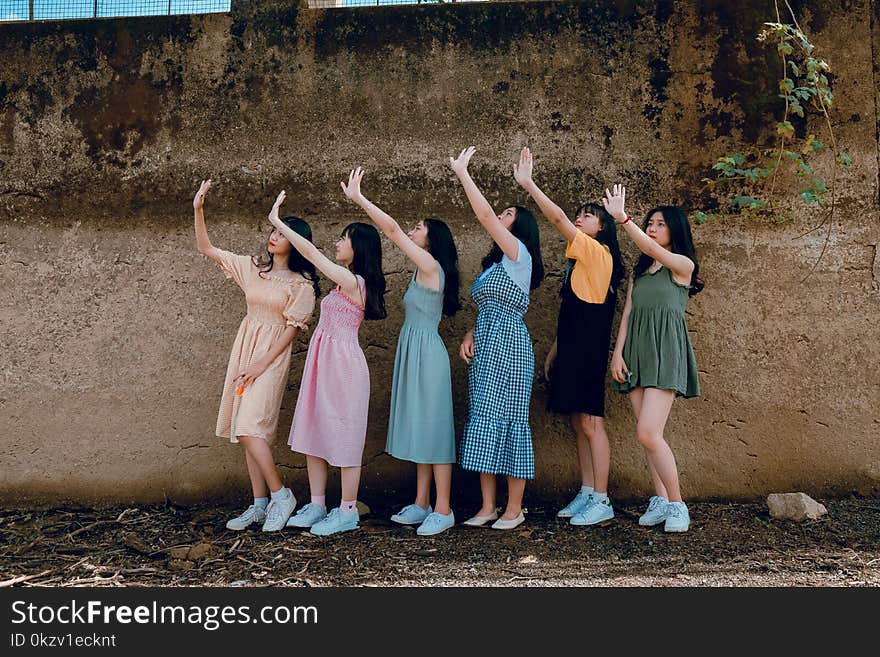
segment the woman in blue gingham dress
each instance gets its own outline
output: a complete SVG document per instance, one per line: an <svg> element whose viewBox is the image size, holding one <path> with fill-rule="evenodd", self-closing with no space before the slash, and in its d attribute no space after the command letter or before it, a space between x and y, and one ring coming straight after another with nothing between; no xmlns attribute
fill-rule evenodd
<svg viewBox="0 0 880 657"><path fill-rule="evenodd" d="M464 524L472 526L482 526L492 521L494 529L512 529L523 522L522 503L526 480L534 477L534 460L529 422L529 407L534 367L534 358L531 340L523 319L529 305L529 292L540 284L543 274L538 225L532 213L524 207L510 206L497 216L467 172L467 166L475 148L463 150L457 159L450 158L451 166L462 184L476 217L492 238L493 246L482 262L483 271L472 286L471 295L478 307L476 326L466 334L460 349L460 356L469 364L469 414L459 452L461 466L465 469L479 472L482 503L480 510ZM496 475L506 475L508 496L504 514L499 519L496 510Z"/></svg>
<svg viewBox="0 0 880 657"><path fill-rule="evenodd" d="M534 367L534 358L531 340L523 319L529 304L529 297L511 278L502 262L497 262L485 271L472 286L471 295L478 308L474 339L474 353L468 373L469 412L462 442L460 463L464 469L525 479L534 479L534 460L529 419L529 409Z"/></svg>

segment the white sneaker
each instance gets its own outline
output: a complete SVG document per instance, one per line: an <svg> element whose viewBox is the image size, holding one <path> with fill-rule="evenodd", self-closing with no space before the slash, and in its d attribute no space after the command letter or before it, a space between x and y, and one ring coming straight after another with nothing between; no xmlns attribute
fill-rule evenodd
<svg viewBox="0 0 880 657"><path fill-rule="evenodd" d="M593 503L588 506L581 512L577 514L570 519L570 524L580 526L585 526L601 524L605 524L614 518L614 511L609 499L603 502L599 502L594 499Z"/></svg>
<svg viewBox="0 0 880 657"><path fill-rule="evenodd" d="M669 502L667 506L667 515L664 527L664 532L688 532L690 519L688 509L684 502Z"/></svg>
<svg viewBox="0 0 880 657"><path fill-rule="evenodd" d="M593 503L593 499L592 494L585 493L583 490L579 490L574 499L557 513L557 518L570 518L584 511L587 507Z"/></svg>
<svg viewBox="0 0 880 657"><path fill-rule="evenodd" d="M665 497L652 496L649 501L648 509L639 519L639 525L644 526L654 526L662 523L666 521L668 501Z"/></svg>
<svg viewBox="0 0 880 657"><path fill-rule="evenodd" d="M296 507L297 502L291 490L287 489L287 496L280 499L270 501L266 514L266 518L261 531L278 531L285 527L288 520Z"/></svg>
<svg viewBox="0 0 880 657"><path fill-rule="evenodd" d="M251 505L240 515L229 520L226 524L227 529L235 531L240 531L245 529L252 524L257 523L264 523L266 516L266 510L255 506Z"/></svg>

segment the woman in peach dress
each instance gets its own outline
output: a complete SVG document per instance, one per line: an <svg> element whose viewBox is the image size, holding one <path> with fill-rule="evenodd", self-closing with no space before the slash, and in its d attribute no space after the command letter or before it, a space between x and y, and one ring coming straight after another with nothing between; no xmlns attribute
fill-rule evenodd
<svg viewBox="0 0 880 657"><path fill-rule="evenodd" d="M307 328L319 290L314 266L292 249L289 241L276 229L270 234L266 254L261 260L219 249L209 239L204 218L204 200L212 182L203 181L193 201L197 247L199 252L218 263L226 276L234 281L244 292L247 305L247 314L242 321L233 345L225 378L216 428L216 435L244 445L247 465L255 502L240 515L228 521L227 529L240 530L259 522L264 531L277 531L284 527L297 503L292 492L281 483L269 445L275 436L280 407L288 378L292 341L299 331ZM286 226L310 240L312 232L303 219L288 217L283 220Z"/></svg>

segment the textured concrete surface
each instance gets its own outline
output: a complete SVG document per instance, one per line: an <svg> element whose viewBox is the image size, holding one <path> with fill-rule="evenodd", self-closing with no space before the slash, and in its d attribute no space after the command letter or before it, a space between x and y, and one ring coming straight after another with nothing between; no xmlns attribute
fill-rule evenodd
<svg viewBox="0 0 880 657"><path fill-rule="evenodd" d="M472 142L479 148L471 169L496 209L527 200L511 179L510 165L523 143L537 154L536 181L568 209L622 180L635 211L671 201L699 208L701 180L716 157L772 138L778 61L754 36L768 16L767 2L569 2L309 10L290 0L237 3L232 15L94 21L0 26L0 446L0 498L7 502L192 500L247 491L241 450L213 436L220 384L244 302L240 292L194 250L190 200L202 177L218 180L205 209L214 243L244 253L258 253L265 243L264 218L278 189L288 190L287 210L307 218L326 253L345 223L362 218L340 193L338 183L355 164L368 169L364 192L406 224L432 214L450 222L460 247L465 297L489 244L446 165L447 157ZM784 489L822 495L879 489L880 291L878 168L880 18L877 1L795 3L800 22L834 70L834 130L854 164L842 177L828 248L814 273L805 279L826 242L824 229L801 235L822 221L821 213L798 210L790 223L751 225L734 219L694 228L706 290L691 301L688 320L701 372L702 398L676 401L668 426L687 498L756 497ZM364 324L361 336L374 381L361 497L408 496L414 485L413 469L382 454L395 343L402 316L399 300L409 275L406 260L386 242L389 318ZM574 447L566 422L545 413L546 390L536 384L532 408L538 476L527 494L555 500L578 483ZM627 400L609 391L608 424L612 446L611 495L622 499L647 495L649 482ZM534 294L527 320L540 364L554 336L564 242L543 222L542 245L549 276ZM307 341L298 339L276 447L277 461L297 494L306 492L304 460L285 446ZM456 348L475 311L469 304L440 328L451 352L458 426L466 413L466 373ZM473 474L455 472L457 499L477 497ZM822 135L821 122L796 127ZM797 192L791 181L782 181L784 196Z"/></svg>

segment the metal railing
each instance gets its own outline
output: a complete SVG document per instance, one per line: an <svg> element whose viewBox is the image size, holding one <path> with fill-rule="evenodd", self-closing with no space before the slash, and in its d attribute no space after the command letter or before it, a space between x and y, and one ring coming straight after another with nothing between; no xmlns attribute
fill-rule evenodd
<svg viewBox="0 0 880 657"><path fill-rule="evenodd" d="M75 19L194 14L229 12L232 0L0 0L0 22L38 21L68 19Z"/></svg>
<svg viewBox="0 0 880 657"><path fill-rule="evenodd" d="M455 3L460 0L309 0L309 7L317 9L320 8L343 8L354 7L377 6L400 5L427 4ZM461 0L467 2L474 2L489 1L491 0Z"/></svg>

